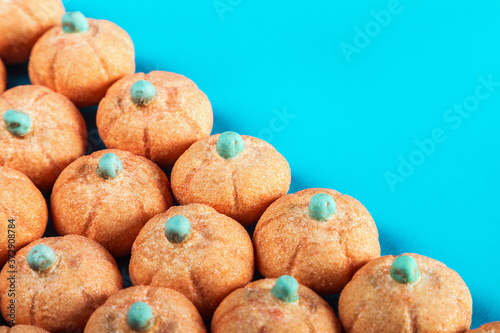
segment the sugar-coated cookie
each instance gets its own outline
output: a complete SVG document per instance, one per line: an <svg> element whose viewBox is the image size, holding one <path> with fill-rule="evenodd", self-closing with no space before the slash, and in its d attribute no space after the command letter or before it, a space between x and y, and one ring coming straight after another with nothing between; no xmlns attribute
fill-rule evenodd
<svg viewBox="0 0 500 333"><path fill-rule="evenodd" d="M292 276L306 286L321 294L337 294L348 283L356 271L368 262L380 256L380 248L377 228L370 214L360 202L353 198L333 190L316 188L308 189L282 197L269 206L258 222L253 237L255 249L257 268L265 277L274 278L287 274Z"/></svg>
<svg viewBox="0 0 500 333"><path fill-rule="evenodd" d="M86 152L87 136L85 123L77 108L64 96L42 86L19 86L6 91L0 95L0 153L0 164L17 170L28 176L41 191L49 191L64 168Z"/></svg>
<svg viewBox="0 0 500 333"><path fill-rule="evenodd" d="M383 256L372 261L361 268L343 290L340 296L339 305L339 317L344 328L347 333L428 332L438 333L443 332L458 333L465 332L470 328L472 313L472 302L471 295L465 283L457 273L440 262L417 254L404 254L398 257L392 256Z"/></svg>
<svg viewBox="0 0 500 333"><path fill-rule="evenodd" d="M48 220L48 216L47 205L43 196L27 176L13 169L5 167L0 167L0 233L1 237L0 242L0 267L4 266L8 259L13 257L17 251L31 242L42 237L45 231Z"/></svg>
<svg viewBox="0 0 500 333"><path fill-rule="evenodd" d="M2 93L6 88L7 79L5 66L4 65L1 59L0 60L0 93Z"/></svg>
<svg viewBox="0 0 500 333"><path fill-rule="evenodd" d="M291 179L291 172L287 160L268 143L260 139L249 136L241 136L234 132L224 132L198 141L191 146L176 162L172 171L171 179L174 196L180 204L199 203L206 204L214 208L219 212L231 217L245 226L256 222L268 206L277 199L288 192Z"/></svg>
<svg viewBox="0 0 500 333"><path fill-rule="evenodd" d="M0 333L50 333L46 330L35 326L27 325L17 325L13 327L1 326L0 329Z"/></svg>
<svg viewBox="0 0 500 333"><path fill-rule="evenodd" d="M284 275L277 279L266 279L253 282L246 286L235 291L225 298L214 314L211 326L211 333L257 333L261 332L274 333L305 333L316 332L341 333L341 328L339 323L328 303L310 289L300 284L292 277Z"/></svg>
<svg viewBox="0 0 500 333"><path fill-rule="evenodd" d="M81 157L65 169L57 180L51 196L51 216L56 231L61 235L76 234L88 237L96 241L102 245L115 256L122 256L130 254L133 242L146 222L155 215L163 212L173 205L173 201L168 180L165 174L157 165L145 158L126 151L116 150L101 150L90 155Z"/></svg>
<svg viewBox="0 0 500 333"><path fill-rule="evenodd" d="M479 328L473 330L467 331L470 333L500 333L500 321L498 322L493 322L486 324L483 325Z"/></svg>
<svg viewBox="0 0 500 333"><path fill-rule="evenodd" d="M85 328L85 333L100 333L104 332L125 333L141 332L154 333L172 332L207 333L202 319L195 307L184 295L171 289L161 287L135 286L120 291L112 296L92 314Z"/></svg>
<svg viewBox="0 0 500 333"><path fill-rule="evenodd" d="M107 148L123 149L148 158L162 167L172 166L182 153L198 140L209 136L212 129L213 121L212 107L207 97L196 85L193 81L179 74L161 71L154 71L148 74L139 73L124 77L113 85L107 92L105 98L100 102L96 120L100 136Z"/></svg>
<svg viewBox="0 0 500 333"><path fill-rule="evenodd" d="M135 285L148 285L166 287L179 291L190 299L204 318L209 318L223 299L230 293L236 289L242 287L252 280L254 269L254 257L252 244L249 235L241 225L232 219L203 204L192 204L185 206L174 206L164 213L156 216L149 221L141 231L134 244L129 268L131 281Z"/></svg>
<svg viewBox="0 0 500 333"><path fill-rule="evenodd" d="M17 64L27 62L34 44L48 29L59 23L65 10L61 0L5 0L0 2L0 56L6 64Z"/></svg>
<svg viewBox="0 0 500 333"><path fill-rule="evenodd" d="M62 237L44 238L33 242L19 251L16 256L14 264L6 264L0 274L0 282L1 312L6 321L10 324L17 324L34 325L45 329L51 332L65 332L70 329L79 329L83 330L88 319L95 310L106 301L109 296L122 289L122 278L113 257L102 246L88 238L76 235L71 235Z"/></svg>
<svg viewBox="0 0 500 333"><path fill-rule="evenodd" d="M117 80L135 72L135 56L134 47L129 35L122 29L110 21L85 18L81 12L69 12L63 16L61 24L54 27L42 36L35 45L31 54L29 65L29 76L32 83L46 86L66 96L79 107L85 107L97 104L104 96L108 88Z"/></svg>

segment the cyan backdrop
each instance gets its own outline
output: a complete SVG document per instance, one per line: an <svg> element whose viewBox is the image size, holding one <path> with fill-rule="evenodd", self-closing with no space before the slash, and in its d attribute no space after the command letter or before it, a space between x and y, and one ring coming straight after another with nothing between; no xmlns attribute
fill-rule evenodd
<svg viewBox="0 0 500 333"><path fill-rule="evenodd" d="M292 171L292 192L311 187L333 188L360 200L372 214L379 229L383 254L418 253L440 260L460 274L470 288L474 300L473 328L489 321L500 320L500 219L499 215L500 121L500 1L365 0L357 1L322 0L313 2L273 0L240 0L124 1L66 0L67 11L81 10L88 17L112 20L129 32L135 44L138 71L165 70L183 74L195 81L213 103L215 118L213 133L231 130L265 139L276 147L289 161ZM89 129L91 150L100 148L95 128L95 109L84 110ZM11 85L25 82L24 69L11 67Z"/></svg>

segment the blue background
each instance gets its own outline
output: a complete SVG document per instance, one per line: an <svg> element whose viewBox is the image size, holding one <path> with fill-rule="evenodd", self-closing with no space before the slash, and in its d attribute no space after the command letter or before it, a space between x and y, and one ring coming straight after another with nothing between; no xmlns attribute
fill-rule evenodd
<svg viewBox="0 0 500 333"><path fill-rule="evenodd" d="M309 3L303 1L261 0L106 1L70 0L64 2L68 11L80 10L88 17L112 20L129 32L135 44L138 71L165 70L183 74L195 81L212 102L215 116L214 133L231 130L265 139L274 145L289 161L292 171L292 192L311 187L333 188L360 200L372 214L378 226L383 254L418 253L440 260L460 274L470 288L474 300L473 328L490 321L500 320L499 212L500 87L480 88L481 94L490 94L474 106L476 88L481 85L481 77L500 83L500 43L498 38L500 6L499 1L438 1L410 0L342 1L322 0ZM95 130L95 108L83 110L89 130L90 151L102 148ZM9 69L10 85L26 82L25 68L18 66ZM428 142L435 131L441 131L440 141L424 153L415 141ZM449 108L464 103L470 103L475 111L460 117ZM389 19L386 15L384 25L374 24L376 13L389 8L394 9ZM348 44L357 49L347 57L342 50ZM396 183L387 182L388 173L399 179ZM360 43L359 30L370 32ZM334 307L337 300L329 298Z"/></svg>

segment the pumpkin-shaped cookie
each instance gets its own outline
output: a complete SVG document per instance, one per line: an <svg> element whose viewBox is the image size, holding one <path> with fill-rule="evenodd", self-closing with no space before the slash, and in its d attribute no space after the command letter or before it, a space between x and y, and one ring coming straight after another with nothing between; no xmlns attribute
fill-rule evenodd
<svg viewBox="0 0 500 333"><path fill-rule="evenodd" d="M288 192L291 179L291 173L288 163L284 157L265 141L249 136L241 136L234 132L226 132L219 135L214 135L196 142L178 159L172 171L171 179L174 196L180 204L201 203L211 206L221 213L233 218L245 226L256 222L268 206L277 199Z"/></svg>
<svg viewBox="0 0 500 333"><path fill-rule="evenodd" d="M1 59L0 60L0 93L2 93L6 88L7 80L6 71L3 63Z"/></svg>
<svg viewBox="0 0 500 333"><path fill-rule="evenodd" d="M479 328L473 330L467 331L470 333L500 333L500 322L490 322L492 323L485 324L483 325Z"/></svg>
<svg viewBox="0 0 500 333"><path fill-rule="evenodd" d="M0 160L0 164L17 170L28 176L41 191L49 191L64 168L86 152L86 128L84 120L78 110L66 97L42 86L18 86L7 91L0 95Z"/></svg>
<svg viewBox="0 0 500 333"><path fill-rule="evenodd" d="M377 228L370 214L360 202L351 197L330 189L308 189L289 195L283 196L272 204L261 217L254 232L254 243L256 255L257 268L265 277L276 278L282 275L291 275L301 283L321 294L338 294L350 280L356 271L368 262L380 256L380 248Z"/></svg>
<svg viewBox="0 0 500 333"><path fill-rule="evenodd" d="M65 10L61 0L6 0L0 2L0 57L8 64L17 64L27 62L34 44L48 29L59 23Z"/></svg>
<svg viewBox="0 0 500 333"><path fill-rule="evenodd" d="M104 332L125 333L141 332L154 333L172 332L207 333L201 317L195 307L185 296L178 292L168 288L144 286L135 286L119 291L108 299L105 304L98 308L91 316L85 328L85 333L100 333Z"/></svg>
<svg viewBox="0 0 500 333"><path fill-rule="evenodd" d="M104 96L108 88L116 81L124 76L134 73L135 69L135 56L133 44L128 34L114 23L104 20L87 19L78 11L64 14L62 24L54 27L44 34L34 46L29 63L29 75L32 83L46 86L66 96L79 107L85 107L97 104Z"/></svg>
<svg viewBox="0 0 500 333"><path fill-rule="evenodd" d="M88 237L96 241L102 245L116 257L130 254L133 242L146 222L155 215L163 212L173 205L173 201L168 180L163 171L153 162L129 152L118 150L103 150L80 158L65 169L57 180L51 196L51 216L56 231L61 235L76 234Z"/></svg>
<svg viewBox="0 0 500 333"><path fill-rule="evenodd" d="M193 81L179 74L161 71L154 71L148 74L140 73L125 77L114 84L99 105L96 121L100 136L107 148L115 148L129 151L148 158L162 167L172 166L182 153L198 140L209 136L213 126L213 117L211 105L207 97L196 85Z"/></svg>
<svg viewBox="0 0 500 333"><path fill-rule="evenodd" d="M91 314L113 294L122 288L122 278L113 258L101 245L85 237L73 235L63 237L45 238L38 240L23 248L17 253L14 264L6 264L0 274L0 302L2 316L9 322L15 324L35 325L51 332L65 332L69 329L84 329L86 323Z"/></svg>
<svg viewBox="0 0 500 333"><path fill-rule="evenodd" d="M339 305L339 317L344 328L347 333L427 332L438 333L442 332L457 333L465 332L470 328L472 313L472 301L470 293L465 283L457 273L440 262L420 255L412 254L404 254L398 257L390 256L383 256L372 261L361 268L343 290L340 296Z"/></svg>
<svg viewBox="0 0 500 333"><path fill-rule="evenodd" d="M45 231L47 225L48 219L47 205L42 194L25 175L15 170L5 167L0 167L0 233L1 237L0 242L0 265L2 268L9 258L13 258L16 252L31 242L42 237Z"/></svg>
<svg viewBox="0 0 500 333"><path fill-rule="evenodd" d="M5 326L0 327L0 333L50 333L46 330L35 326L27 325L17 325L13 327L9 327Z"/></svg>
<svg viewBox="0 0 500 333"><path fill-rule="evenodd" d="M286 333L290 332L299 333L322 332L341 333L341 327L332 309L321 297L308 288L298 283L293 277L283 276L277 279L266 279L253 282L246 286L231 293L218 307L213 317L211 327L213 333L257 333L261 332L274 333Z"/></svg>
<svg viewBox="0 0 500 333"><path fill-rule="evenodd" d="M209 318L223 299L235 289L242 287L252 280L254 269L254 259L252 243L247 232L239 223L208 206L200 204L193 204L185 206L174 206L164 213L156 216L149 221L141 231L134 244L130 264L130 275L133 285L148 285L166 287L179 291L191 300L204 318Z"/></svg>

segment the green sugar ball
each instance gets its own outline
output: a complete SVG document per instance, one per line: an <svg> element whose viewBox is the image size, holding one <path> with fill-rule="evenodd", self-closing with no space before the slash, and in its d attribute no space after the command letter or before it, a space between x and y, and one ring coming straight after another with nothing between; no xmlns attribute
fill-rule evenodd
<svg viewBox="0 0 500 333"><path fill-rule="evenodd" d="M407 284L411 284L417 281L420 277L420 271L417 263L415 259L409 256L400 256L395 259L391 267L390 276L391 274L392 279L400 283Z"/></svg>
<svg viewBox="0 0 500 333"><path fill-rule="evenodd" d="M131 86L130 91L131 96L132 100L136 105L141 106L148 104L152 99L156 96L157 92L156 88L149 82L144 80L141 80L136 82Z"/></svg>
<svg viewBox="0 0 500 333"><path fill-rule="evenodd" d="M283 275L276 280L276 282L271 291L272 295L277 298L284 302L290 303L295 302L299 299L298 290L298 283L295 278L287 275Z"/></svg>
<svg viewBox="0 0 500 333"><path fill-rule="evenodd" d="M128 312L127 318L127 322L130 328L137 331L144 331L148 329L153 325L154 321L153 312L151 308L147 303L141 302L136 302L131 305Z"/></svg>
<svg viewBox="0 0 500 333"><path fill-rule="evenodd" d="M336 204L332 196L324 193L315 194L310 200L308 208L310 216L316 220L323 221L328 219L337 212Z"/></svg>
<svg viewBox="0 0 500 333"><path fill-rule="evenodd" d="M122 170L123 169L123 165L121 161L117 155L113 153L107 153L102 155L100 159L96 171L99 176L105 179L113 178L117 177Z"/></svg>
<svg viewBox="0 0 500 333"><path fill-rule="evenodd" d="M29 115L23 112L11 109L6 112L3 117L4 122L6 126L7 131L11 133L12 135L16 136L21 137L26 135L30 129L32 124L31 119Z"/></svg>
<svg viewBox="0 0 500 333"><path fill-rule="evenodd" d="M181 215L177 215L169 219L165 225L164 233L168 240L173 243L180 243L190 235L191 231L191 225L189 220L185 217Z"/></svg>
<svg viewBox="0 0 500 333"><path fill-rule="evenodd" d="M68 12L63 15L62 20L62 28L65 33L77 33L86 32L89 28L89 24L86 18L81 12L77 11L78 12Z"/></svg>
<svg viewBox="0 0 500 333"><path fill-rule="evenodd" d="M216 150L221 157L225 159L230 159L238 156L244 149L244 143L242 138L239 134L235 132L228 131L221 134L218 139L216 145Z"/></svg>
<svg viewBox="0 0 500 333"><path fill-rule="evenodd" d="M44 244L38 244L32 248L28 254L27 259L28 264L31 269L38 272L44 271L50 268L57 261L57 257L54 251L48 246Z"/></svg>

